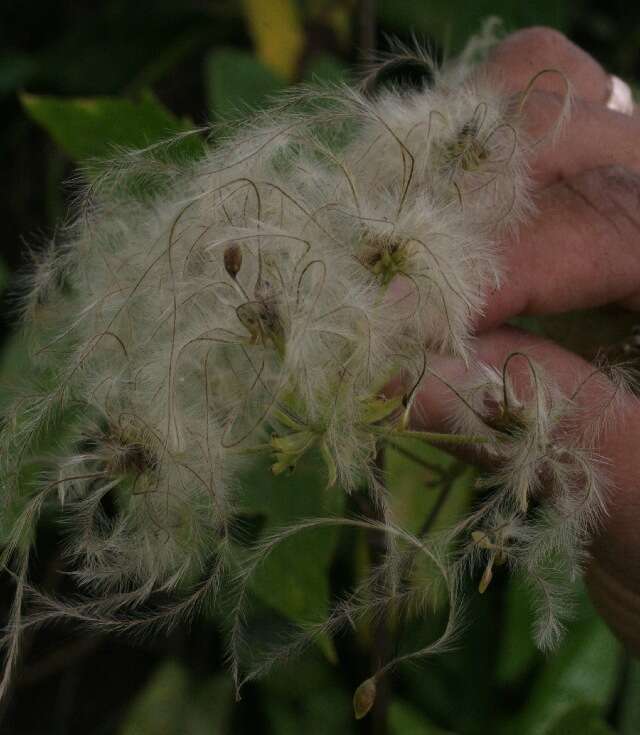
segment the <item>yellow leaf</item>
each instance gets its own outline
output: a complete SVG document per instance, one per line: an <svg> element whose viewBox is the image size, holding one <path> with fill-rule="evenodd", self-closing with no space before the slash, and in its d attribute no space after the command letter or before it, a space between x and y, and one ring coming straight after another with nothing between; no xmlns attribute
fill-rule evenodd
<svg viewBox="0 0 640 735"><path fill-rule="evenodd" d="M294 0L244 0L245 13L249 24L249 29L261 61L273 71L288 80L294 78L304 44L304 35L302 26Z"/></svg>
<svg viewBox="0 0 640 735"><path fill-rule="evenodd" d="M308 0L307 4L309 15L318 25L324 26L332 29L342 46L346 46L350 41L352 34L352 17L357 7L357 0L343 0L339 4L330 0Z"/></svg>

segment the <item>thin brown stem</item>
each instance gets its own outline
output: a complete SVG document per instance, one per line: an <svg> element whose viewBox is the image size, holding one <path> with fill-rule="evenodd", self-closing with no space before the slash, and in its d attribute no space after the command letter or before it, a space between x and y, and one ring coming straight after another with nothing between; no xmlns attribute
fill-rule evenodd
<svg viewBox="0 0 640 735"><path fill-rule="evenodd" d="M391 694L388 677L384 676L377 681L376 698L370 714L370 735L387 735L389 730L389 709L391 702ZM392 643L388 617L384 614L375 623L371 653L371 666L373 671L378 671L390 659L392 651ZM372 567L381 562L386 554L388 541L386 533L369 532L368 541ZM385 448L380 448L376 456L375 464L381 483L384 479L385 465ZM381 523L385 523L384 510L379 504L371 503L370 514L373 520Z"/></svg>
<svg viewBox="0 0 640 735"><path fill-rule="evenodd" d="M443 474L443 468L436 464L425 459L417 453L388 438L388 444L403 457L440 476Z"/></svg>
<svg viewBox="0 0 640 735"><path fill-rule="evenodd" d="M376 37L377 33L376 22L376 0L359 0L358 14L359 36L358 42L360 57L362 61L370 61L373 53L376 48Z"/></svg>

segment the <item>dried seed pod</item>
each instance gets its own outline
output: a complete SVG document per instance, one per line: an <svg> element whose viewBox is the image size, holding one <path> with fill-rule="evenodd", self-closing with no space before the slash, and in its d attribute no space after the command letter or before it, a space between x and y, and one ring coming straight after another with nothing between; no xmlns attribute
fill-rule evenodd
<svg viewBox="0 0 640 735"><path fill-rule="evenodd" d="M235 280L242 266L243 257L241 248L239 244L233 243L225 249L224 256L224 262L225 270L231 278Z"/></svg>
<svg viewBox="0 0 640 735"><path fill-rule="evenodd" d="M360 684L354 693L353 702L355 719L362 719L371 709L375 703L377 686L375 678L371 677Z"/></svg>

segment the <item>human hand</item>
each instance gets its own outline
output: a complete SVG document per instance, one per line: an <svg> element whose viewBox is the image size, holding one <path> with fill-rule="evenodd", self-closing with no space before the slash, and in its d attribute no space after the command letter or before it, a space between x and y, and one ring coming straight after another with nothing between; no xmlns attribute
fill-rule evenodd
<svg viewBox="0 0 640 735"><path fill-rule="evenodd" d="M532 161L538 212L516 238L507 238L501 245L504 273L502 285L488 294L485 311L475 324L477 359L501 369L508 355L521 350L535 359L559 385L569 389L593 373L593 365L559 345L505 325L508 320L518 315L544 315L617 303L631 309L640 309L640 114L624 115L605 106L610 94L610 77L593 58L552 29L530 28L511 35L495 48L487 64L489 73L501 81L508 91L519 92L541 69L557 69L570 81L575 97L572 114L555 145L544 146ZM596 450L609 463L608 515L593 545L586 579L593 601L607 623L631 650L640 654L640 401L628 394L617 408L613 419L599 435ZM553 124L567 89L560 75L547 74L538 78L525 108L534 135L543 133ZM451 409L452 392L433 376L425 381L416 402L415 420L417 427L435 431L446 426ZM438 368L452 384L464 379L467 369L460 361L450 360ZM598 402L605 377L598 377L598 389L581 391L582 404Z"/></svg>

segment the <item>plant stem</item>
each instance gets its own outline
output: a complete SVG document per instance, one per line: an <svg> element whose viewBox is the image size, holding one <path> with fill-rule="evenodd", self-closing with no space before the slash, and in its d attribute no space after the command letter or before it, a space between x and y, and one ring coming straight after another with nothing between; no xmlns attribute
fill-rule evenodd
<svg viewBox="0 0 640 735"><path fill-rule="evenodd" d="M411 450L403 446L391 438L387 438L387 442L393 449L404 457L419 465L424 468L429 470L439 475L443 474L445 470L437 464L433 462L430 462Z"/></svg>
<svg viewBox="0 0 640 735"><path fill-rule="evenodd" d="M387 437L394 437L416 439L433 444L465 445L472 444L483 444L490 441L490 437L478 435L463 435L435 432L424 432L412 430L403 430L390 432L382 430L380 434Z"/></svg>
<svg viewBox="0 0 640 735"><path fill-rule="evenodd" d="M425 538L435 523L440 512L447 501L457 479L465 472L465 466L455 463L449 470L444 478L444 481L433 507L424 522L418 534L419 539Z"/></svg>

